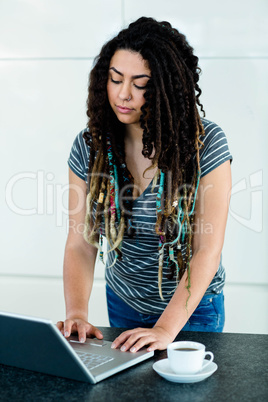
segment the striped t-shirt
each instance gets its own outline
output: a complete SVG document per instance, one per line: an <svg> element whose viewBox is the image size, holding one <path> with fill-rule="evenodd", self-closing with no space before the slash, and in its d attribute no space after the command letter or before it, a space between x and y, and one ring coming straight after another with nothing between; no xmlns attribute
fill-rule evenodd
<svg viewBox="0 0 268 402"><path fill-rule="evenodd" d="M113 251L107 254L105 277L108 285L118 296L134 309L142 313L160 315L168 304L176 288L176 278L168 279L169 270L168 263L168 254L165 250L164 257L162 287L163 300L159 297L158 282L158 272L159 254L158 250L159 236L155 233L156 213L156 197L158 190L158 184L152 189L152 181L143 193L132 202L132 225L135 229L135 236L130 236L125 231L121 249L123 257L121 261L117 260L114 266L115 252ZM232 159L225 134L219 126L203 118L205 134L201 139L204 145L200 152L200 158L201 178L226 161ZM73 144L68 163L71 170L80 178L87 181L89 154L89 148L82 137L85 130L78 134ZM224 285L225 279L225 270L220 260L218 269L205 294L220 293Z"/></svg>

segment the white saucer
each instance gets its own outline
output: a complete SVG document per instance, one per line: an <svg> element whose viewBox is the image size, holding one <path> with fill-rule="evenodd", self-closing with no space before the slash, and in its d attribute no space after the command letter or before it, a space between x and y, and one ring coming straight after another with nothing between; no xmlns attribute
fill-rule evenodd
<svg viewBox="0 0 268 402"><path fill-rule="evenodd" d="M170 367L169 362L167 357L166 359L164 359L160 360L153 364L153 368L158 374L164 378L169 381L180 383L193 383L202 381L210 376L216 371L218 367L216 363L212 362L204 368L199 372L195 374L175 374Z"/></svg>

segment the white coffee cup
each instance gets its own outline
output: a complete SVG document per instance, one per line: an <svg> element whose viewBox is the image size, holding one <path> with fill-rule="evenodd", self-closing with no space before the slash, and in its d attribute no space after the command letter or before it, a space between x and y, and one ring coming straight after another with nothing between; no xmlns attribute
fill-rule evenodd
<svg viewBox="0 0 268 402"><path fill-rule="evenodd" d="M167 349L167 353L171 369L177 374L194 374L198 372L212 362L214 358L213 352L205 352L205 345L197 342L187 341L177 341L179 342L174 342L168 345ZM210 360L204 360L207 355L210 355Z"/></svg>

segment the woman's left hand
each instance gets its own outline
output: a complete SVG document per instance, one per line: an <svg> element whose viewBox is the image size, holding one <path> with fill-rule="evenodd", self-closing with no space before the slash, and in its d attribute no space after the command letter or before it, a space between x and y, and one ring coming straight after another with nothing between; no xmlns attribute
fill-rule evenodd
<svg viewBox="0 0 268 402"><path fill-rule="evenodd" d="M113 341L112 348L116 348L120 347L120 350L124 352L125 351L136 352L147 344L147 350L150 351L159 350L163 350L167 348L167 345L173 341L172 336L165 330L161 327L156 326L152 328L137 328L132 330L128 330L124 332L118 337Z"/></svg>

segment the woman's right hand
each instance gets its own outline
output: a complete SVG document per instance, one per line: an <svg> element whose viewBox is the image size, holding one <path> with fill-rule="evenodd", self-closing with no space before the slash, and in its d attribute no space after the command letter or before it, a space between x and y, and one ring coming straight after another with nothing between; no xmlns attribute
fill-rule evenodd
<svg viewBox="0 0 268 402"><path fill-rule="evenodd" d="M73 334L77 334L80 342L85 342L87 337L95 337L99 339L103 339L102 332L88 322L88 303L94 278L94 267L98 249L85 241L83 235L86 212L87 185L85 181L80 178L69 168L69 229L64 256L64 268L63 272L64 284L64 292L66 307L66 320L57 322L57 327L66 338Z"/></svg>
<svg viewBox="0 0 268 402"><path fill-rule="evenodd" d="M67 338L72 334L76 333L80 342L83 343L86 341L86 337L95 337L99 339L103 339L103 335L101 331L97 328L85 320L80 318L70 318L63 321L58 321L56 325L63 335Z"/></svg>

